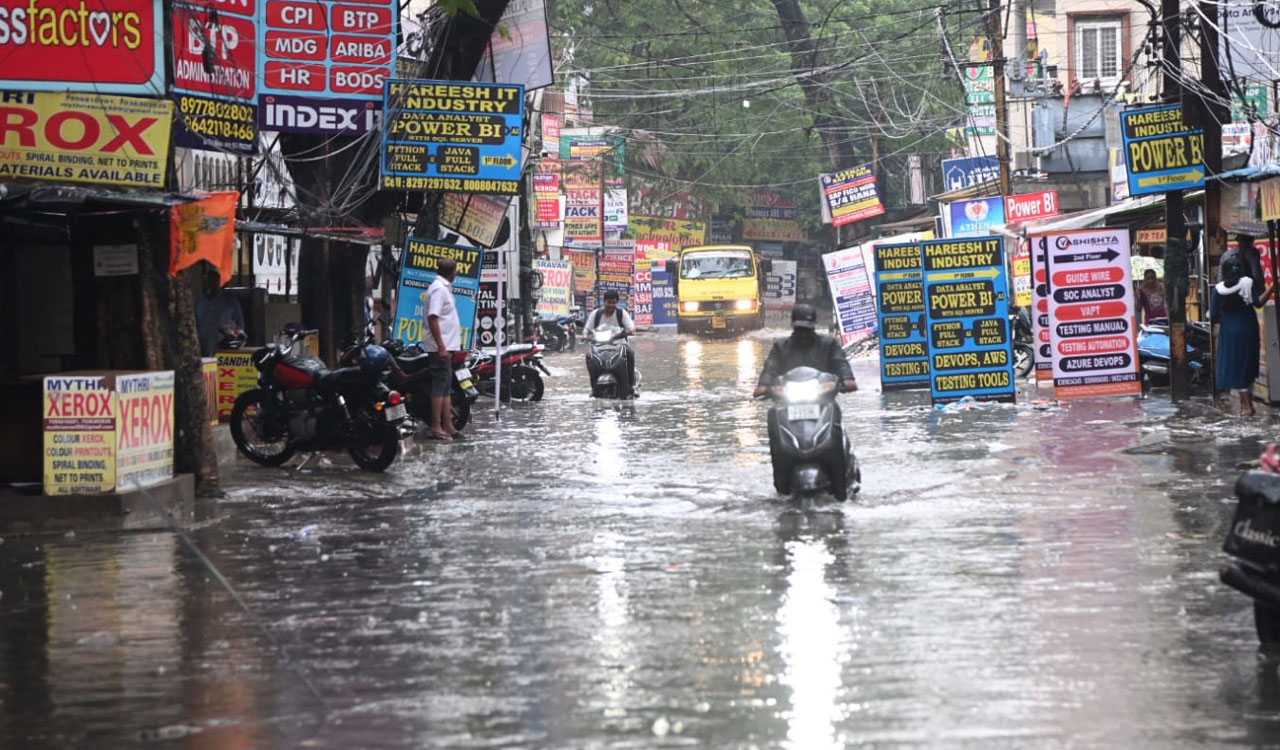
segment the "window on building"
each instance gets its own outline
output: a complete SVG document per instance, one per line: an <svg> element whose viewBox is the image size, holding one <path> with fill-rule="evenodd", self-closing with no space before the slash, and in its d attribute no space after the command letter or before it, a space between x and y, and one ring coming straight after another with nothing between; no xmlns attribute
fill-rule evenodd
<svg viewBox="0 0 1280 750"><path fill-rule="evenodd" d="M1099 20L1075 21L1075 68L1076 78L1083 83L1098 80L1104 85L1114 85L1119 81L1124 71L1122 32L1122 24L1119 19L1112 20Z"/></svg>

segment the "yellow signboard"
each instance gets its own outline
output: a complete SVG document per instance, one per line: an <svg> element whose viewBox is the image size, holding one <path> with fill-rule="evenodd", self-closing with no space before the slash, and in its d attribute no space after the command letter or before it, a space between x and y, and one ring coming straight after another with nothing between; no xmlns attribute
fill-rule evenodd
<svg viewBox="0 0 1280 750"><path fill-rule="evenodd" d="M0 120L5 126L0 132L0 179L21 178L162 188L165 183L173 106L172 101L85 93L9 92L0 108Z"/></svg>
<svg viewBox="0 0 1280 750"><path fill-rule="evenodd" d="M236 399L240 394L257 387L258 372L252 361L253 350L228 350L216 352L217 368L217 408L219 421L228 421Z"/></svg>
<svg viewBox="0 0 1280 750"><path fill-rule="evenodd" d="M1261 217L1263 221L1280 220L1280 178L1273 178L1261 182L1260 198L1261 210Z"/></svg>
<svg viewBox="0 0 1280 750"><path fill-rule="evenodd" d="M705 244L706 232L706 222L698 221L632 214L628 219L629 230L638 244L644 242L668 242L674 251L687 247Z"/></svg>
<svg viewBox="0 0 1280 750"><path fill-rule="evenodd" d="M1160 227L1158 228L1140 229L1136 231L1135 242L1138 244L1163 244L1166 240L1167 233L1165 228Z"/></svg>
<svg viewBox="0 0 1280 750"><path fill-rule="evenodd" d="M174 443L174 388L175 376L173 371L119 375L115 381L117 415L116 444L116 486L121 491L145 487L173 477Z"/></svg>
<svg viewBox="0 0 1280 750"><path fill-rule="evenodd" d="M45 494L53 495L74 494L92 494L110 492L116 483L116 397L103 376L86 376L67 375L45 377L43 384L43 485Z"/></svg>

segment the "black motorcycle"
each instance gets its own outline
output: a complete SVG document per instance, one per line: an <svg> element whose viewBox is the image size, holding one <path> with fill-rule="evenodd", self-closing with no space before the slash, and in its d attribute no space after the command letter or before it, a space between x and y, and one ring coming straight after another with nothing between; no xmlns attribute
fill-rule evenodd
<svg viewBox="0 0 1280 750"><path fill-rule="evenodd" d="M1014 367L1016 376L1020 378L1028 376L1034 371L1036 363L1035 354L1035 338L1032 324L1030 307L1022 307L1010 315L1010 323L1013 331Z"/></svg>
<svg viewBox="0 0 1280 750"><path fill-rule="evenodd" d="M1234 558L1220 569L1219 576L1222 582L1253 599L1256 631L1262 647L1280 647L1280 474L1252 470L1238 478L1235 489L1238 503L1223 549Z"/></svg>
<svg viewBox="0 0 1280 750"><path fill-rule="evenodd" d="M641 377L639 368L635 367L635 383L631 382L626 356L626 348L623 342L628 335L625 331L613 329L601 329L593 332L586 361L592 396L596 398L621 399L632 398L639 396Z"/></svg>
<svg viewBox="0 0 1280 750"><path fill-rule="evenodd" d="M429 355L417 345L404 346L403 342L389 340L382 343L394 359L389 378L390 384L404 394L410 415L416 420L430 425L432 420L430 384L426 367ZM452 376L451 396L452 421L455 430L462 430L469 422L473 403L480 396L467 365L467 353L461 352L455 355L451 363Z"/></svg>
<svg viewBox="0 0 1280 750"><path fill-rule="evenodd" d="M781 494L797 498L805 509L809 508L818 494L825 491L841 502L860 492L861 471L847 435L843 430L841 412L835 400L840 388L839 377L809 367L796 367L780 377L767 394L779 403L769 410L768 427L775 489Z"/></svg>
<svg viewBox="0 0 1280 750"><path fill-rule="evenodd" d="M285 347L270 344L253 352L252 360L259 373L259 387L239 395L233 407L230 424L231 435L239 451L250 460L265 466L280 466L298 451L346 449L360 469L382 471L398 457L402 439L412 434L403 397L398 391L391 390L383 380L391 365L391 357L380 345L363 345L351 359L352 364L329 371L319 358L292 355L292 349L304 333L296 332Z"/></svg>

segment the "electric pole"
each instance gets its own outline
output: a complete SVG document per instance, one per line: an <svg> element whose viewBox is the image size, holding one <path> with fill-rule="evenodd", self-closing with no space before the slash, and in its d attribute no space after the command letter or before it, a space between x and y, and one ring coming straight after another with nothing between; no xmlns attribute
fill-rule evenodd
<svg viewBox="0 0 1280 750"><path fill-rule="evenodd" d="M1000 17L1001 9L1001 0L989 0L989 9L986 19L993 69L994 105L996 117L996 153L999 165L1000 183L1000 195L1006 197L1011 194L1011 175L1008 139L1008 116L1006 103L1005 68Z"/></svg>
<svg viewBox="0 0 1280 750"><path fill-rule="evenodd" d="M1176 401L1185 400L1189 394L1189 375L1186 341L1186 302L1188 282L1188 251L1184 213L1183 194L1181 189L1166 191L1166 212L1165 291L1169 320L1172 400ZM1162 93L1165 102L1181 106L1183 93L1180 48L1180 0L1162 0L1163 56ZM1184 106L1183 113L1185 122L1186 111Z"/></svg>

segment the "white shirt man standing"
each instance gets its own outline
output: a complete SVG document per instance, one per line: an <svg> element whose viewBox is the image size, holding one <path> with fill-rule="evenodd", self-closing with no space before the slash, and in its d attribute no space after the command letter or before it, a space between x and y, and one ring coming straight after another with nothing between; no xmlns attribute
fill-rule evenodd
<svg viewBox="0 0 1280 750"><path fill-rule="evenodd" d="M446 258L439 260L436 279L428 286L425 309L427 333L422 347L429 355L428 365L432 411L431 438L447 441L463 438L463 434L453 429L451 393L453 375L452 354L461 348L461 327L452 290L452 283L456 275L456 261Z"/></svg>

